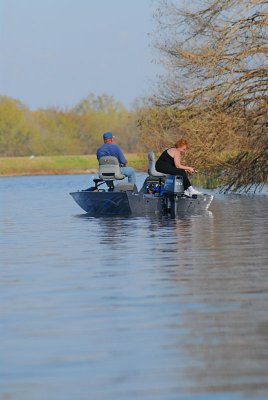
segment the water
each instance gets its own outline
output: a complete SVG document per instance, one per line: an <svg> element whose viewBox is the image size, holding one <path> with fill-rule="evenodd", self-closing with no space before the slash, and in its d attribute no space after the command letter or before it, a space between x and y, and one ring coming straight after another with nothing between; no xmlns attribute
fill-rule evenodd
<svg viewBox="0 0 268 400"><path fill-rule="evenodd" d="M268 222L268 202L267 189L261 196L222 195L217 193L208 213L204 215L173 219L166 217L112 218L88 218L67 193L91 185L86 175L68 176L20 177L0 178L1 277L0 282L0 400L67 400L71 399L118 400L173 400L177 399L208 400L268 399L268 261L267 244ZM139 173L139 187L145 175Z"/></svg>

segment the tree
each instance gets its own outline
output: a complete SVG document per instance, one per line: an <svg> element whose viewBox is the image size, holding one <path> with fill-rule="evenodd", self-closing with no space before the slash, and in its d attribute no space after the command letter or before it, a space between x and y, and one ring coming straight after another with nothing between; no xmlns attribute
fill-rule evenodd
<svg viewBox="0 0 268 400"><path fill-rule="evenodd" d="M19 156L32 154L34 151L34 147L33 143L35 138L36 138L37 132L32 125L32 119L29 110L20 102L5 96L0 96L0 156Z"/></svg>
<svg viewBox="0 0 268 400"><path fill-rule="evenodd" d="M186 131L192 139L193 146L198 158L207 159L207 150L211 149L219 155L213 159L215 169L224 169L227 178L224 188L233 190L256 188L267 181L268 134L267 129L267 78L268 74L267 59L268 48L267 43L267 32L268 14L265 9L268 1L260 0L224 0L196 1L186 9L180 9L175 1L162 0L156 14L160 34L156 44L167 71L161 82L152 103L160 109L173 108L172 117L183 109L188 109L196 125L186 127ZM220 154L224 151L224 161ZM227 120L229 129L225 130Z"/></svg>
<svg viewBox="0 0 268 400"><path fill-rule="evenodd" d="M34 154L51 155L81 154L80 144L77 138L77 134L81 119L67 111L62 111L59 109L49 108L51 109L42 109L32 112L33 119L39 134L39 140L37 144L37 150Z"/></svg>
<svg viewBox="0 0 268 400"><path fill-rule="evenodd" d="M78 133L81 143L84 143L84 148L85 152L95 152L97 148L101 143L102 139L102 133L105 131L112 131L124 149L130 151L135 151L137 148L137 140L132 139L137 137L137 129L135 123L135 113L128 112L123 105L112 96L106 95L108 94L96 95L91 93L86 98L81 100L71 111L71 112L80 117L80 128Z"/></svg>
<svg viewBox="0 0 268 400"><path fill-rule="evenodd" d="M73 111L79 115L82 115L94 112L99 113L117 113L125 110L124 109L123 105L112 96L106 95L108 94L97 95L90 93L87 97L83 99L74 107L72 111Z"/></svg>
<svg viewBox="0 0 268 400"><path fill-rule="evenodd" d="M87 98L80 101L77 106L72 109L48 108L31 111L19 101L8 97L0 96L0 156L48 155L85 154L95 153L97 148L102 142L102 133L110 129L116 136L118 141L125 151L133 151L137 150L137 130L135 122L136 115L127 111L121 104L112 97L107 95L97 96L91 94Z"/></svg>

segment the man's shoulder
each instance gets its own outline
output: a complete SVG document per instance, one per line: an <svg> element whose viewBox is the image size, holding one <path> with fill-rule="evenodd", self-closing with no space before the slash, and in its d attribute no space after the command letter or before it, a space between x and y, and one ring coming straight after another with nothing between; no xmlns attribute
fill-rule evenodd
<svg viewBox="0 0 268 400"><path fill-rule="evenodd" d="M113 152L120 153L122 153L122 151L119 145L113 143L109 145L111 146L110 148Z"/></svg>
<svg viewBox="0 0 268 400"><path fill-rule="evenodd" d="M103 149L105 145L103 144L98 147L96 152L98 152Z"/></svg>
<svg viewBox="0 0 268 400"><path fill-rule="evenodd" d="M97 153L101 153L104 152L106 156L107 155L109 154L112 155L117 155L122 152L121 148L116 144L110 143L104 143L104 144L100 146L97 150Z"/></svg>
<svg viewBox="0 0 268 400"><path fill-rule="evenodd" d="M120 149L120 146L114 143L111 143L110 146L114 147L112 148Z"/></svg>

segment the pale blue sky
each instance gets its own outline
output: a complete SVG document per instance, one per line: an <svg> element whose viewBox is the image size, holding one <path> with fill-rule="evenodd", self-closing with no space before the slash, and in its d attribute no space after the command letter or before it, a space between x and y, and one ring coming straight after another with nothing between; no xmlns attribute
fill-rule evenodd
<svg viewBox="0 0 268 400"><path fill-rule="evenodd" d="M21 100L24 104L32 109L43 107L57 106L63 108L72 106L92 92L98 94L106 93L114 97L128 107L137 97L151 95L153 85L161 68L153 62L155 54L151 47L153 40L150 35L155 28L153 13L157 4L156 0L0 0L0 95L5 95Z"/></svg>

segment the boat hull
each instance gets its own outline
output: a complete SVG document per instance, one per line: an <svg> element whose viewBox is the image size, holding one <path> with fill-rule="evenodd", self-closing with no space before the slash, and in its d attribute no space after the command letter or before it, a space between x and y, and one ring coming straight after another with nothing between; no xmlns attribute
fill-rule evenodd
<svg viewBox="0 0 268 400"><path fill-rule="evenodd" d="M168 199L168 210L170 214L175 216L177 215L190 213L191 214L201 213L207 211L213 199L212 195L203 194L192 197L184 196L170 196Z"/></svg>
<svg viewBox="0 0 268 400"><path fill-rule="evenodd" d="M70 194L76 202L82 209L88 213L95 215L126 215L131 214L131 210L126 192L103 192L81 191L70 193Z"/></svg>
<svg viewBox="0 0 268 400"><path fill-rule="evenodd" d="M107 215L135 215L158 214L170 214L175 216L184 213L198 213L206 211L211 203L213 198L211 195L199 195L194 197L180 196L182 195L161 196L157 196L150 194L145 194L140 192L124 191L103 192L83 191L70 193L70 194L79 206L90 215L96 216Z"/></svg>

